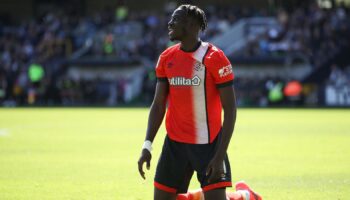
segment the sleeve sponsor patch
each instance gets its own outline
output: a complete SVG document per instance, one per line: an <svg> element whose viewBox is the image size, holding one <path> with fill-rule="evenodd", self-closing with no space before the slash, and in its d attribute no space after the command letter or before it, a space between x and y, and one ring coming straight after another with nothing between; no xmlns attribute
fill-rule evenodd
<svg viewBox="0 0 350 200"><path fill-rule="evenodd" d="M225 77L233 73L232 67L231 63L230 65L225 66L219 69L218 72L218 73L220 77L221 78Z"/></svg>

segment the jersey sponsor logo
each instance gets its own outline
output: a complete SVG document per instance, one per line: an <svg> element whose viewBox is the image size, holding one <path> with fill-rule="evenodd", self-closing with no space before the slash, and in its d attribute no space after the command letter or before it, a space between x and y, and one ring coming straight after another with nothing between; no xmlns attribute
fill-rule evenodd
<svg viewBox="0 0 350 200"><path fill-rule="evenodd" d="M232 66L233 65L228 65L226 66L225 66L218 70L220 71L218 71L220 78L221 76L221 78L233 73Z"/></svg>
<svg viewBox="0 0 350 200"><path fill-rule="evenodd" d="M197 71L203 71L204 69L203 65L201 65L203 64L197 61L196 62L194 65L194 70Z"/></svg>
<svg viewBox="0 0 350 200"><path fill-rule="evenodd" d="M175 86L199 86L201 81L201 79L197 76L192 77L194 78L177 77L173 77L169 79L168 80L170 85Z"/></svg>

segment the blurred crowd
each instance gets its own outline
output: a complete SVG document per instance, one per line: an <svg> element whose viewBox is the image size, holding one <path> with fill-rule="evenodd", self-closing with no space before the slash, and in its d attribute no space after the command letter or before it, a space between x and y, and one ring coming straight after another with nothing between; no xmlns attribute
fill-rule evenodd
<svg viewBox="0 0 350 200"><path fill-rule="evenodd" d="M103 104L106 102L97 97L101 89L105 90L109 85L97 80L77 80L71 79L65 74L67 70L66 59L80 57L97 57L101 58L112 57L125 60L139 58L145 58L154 63L159 55L167 46L172 45L167 36L167 23L173 11L177 5L170 2L165 8L165 13L160 13L148 11L138 12L129 11L127 7L121 6L115 9L107 8L90 16L82 16L74 12L59 9L50 11L42 16L24 21L19 24L2 26L0 30L0 102L8 106L35 104L40 105L54 105L61 104L68 105L95 104ZM203 35L203 39L211 37L226 30L232 24L240 18L252 16L256 10L210 6L207 10L207 16L209 23L208 31ZM150 71L153 66L147 66L145 77L145 91L152 92L153 85L147 82L156 80ZM123 92L123 81L116 81L119 91ZM147 100L151 99L149 94L144 94ZM119 97L119 102L123 102L123 97Z"/></svg>
<svg viewBox="0 0 350 200"><path fill-rule="evenodd" d="M306 56L315 67L319 66L339 51L339 48L350 43L350 20L349 9L343 4L335 8L329 9L321 9L316 2L310 4L306 4L288 12L287 9L278 9L276 15L278 21L281 26L267 30L266 33L257 38L251 42L242 54L246 56L276 56L290 54L301 54Z"/></svg>
<svg viewBox="0 0 350 200"><path fill-rule="evenodd" d="M75 80L67 76L67 60L82 57L130 59L146 59L150 65L146 65L141 100L148 104L152 99L155 80L153 66L159 55L167 46L172 45L167 36L167 23L171 14L178 4L169 2L164 9L164 13L147 11L137 12L130 11L127 7L107 8L90 16L83 16L71 11L56 9L36 18L27 20L15 25L0 26L0 103L7 106L26 105L94 105L98 104L105 105L113 94L118 101L124 104L125 80L116 80L112 83L99 80ZM309 56L316 66L343 44L349 42L349 12L344 6L327 10L321 9L315 4L288 12L281 8L275 13L262 9L210 6L205 9L208 20L208 30L202 35L203 41L225 31L241 18L257 16L274 16L280 21L281 29L270 30L264 35L251 42L243 54L248 56L278 54L288 52L301 52ZM272 78L257 80L252 80L242 77L237 79L236 84L241 105L268 105L266 84L272 81L279 82Z"/></svg>
<svg viewBox="0 0 350 200"><path fill-rule="evenodd" d="M24 105L34 103L35 99L54 99L59 96L60 90L64 87L59 81L64 71L63 60L73 52L80 47L79 39L85 36L79 33L78 26L80 22L78 17L61 12L53 12L37 19L32 19L25 21L18 25L9 25L2 27L0 35L0 50L1 54L0 61L0 99L7 105Z"/></svg>
<svg viewBox="0 0 350 200"><path fill-rule="evenodd" d="M310 3L299 7L289 12L285 9L278 9L276 15L278 21L280 26L267 30L266 33L249 42L249 44L239 56L251 58L264 57L268 58L289 56L297 59L295 60L291 59L290 62L298 62L298 58L305 59L313 66L315 70L323 66L332 68L330 78L326 80L330 84L340 86L350 85L349 80L348 70L342 70L334 64L334 56L342 50L350 46L350 14L349 9L343 5L330 9L322 9L315 3ZM241 98L243 105L257 105L261 106L268 105L273 105L278 102L288 104L288 97L285 96L277 101L272 101L269 97L271 90L266 87L272 83L280 83L282 86L281 91L288 81L285 79L276 80L276 78L268 77L263 79L245 79L242 85L246 87L244 90L239 90L243 98ZM323 98L324 94L317 94L319 100L313 100L316 105L320 103L320 97ZM318 88L318 93L323 93L321 84ZM310 96L308 89L304 89L304 94ZM237 84L240 85L240 80Z"/></svg>

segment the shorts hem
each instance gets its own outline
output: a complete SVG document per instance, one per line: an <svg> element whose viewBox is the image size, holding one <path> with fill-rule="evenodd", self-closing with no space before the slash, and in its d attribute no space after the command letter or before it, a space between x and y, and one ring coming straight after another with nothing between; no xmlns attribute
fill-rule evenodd
<svg viewBox="0 0 350 200"><path fill-rule="evenodd" d="M165 185L159 183L155 181L154 184L155 187L160 190L170 193L176 194L177 190L177 189L169 187Z"/></svg>
<svg viewBox="0 0 350 200"><path fill-rule="evenodd" d="M220 188L232 187L232 182L218 182L220 183L216 183L208 185L203 187L202 189L204 192Z"/></svg>

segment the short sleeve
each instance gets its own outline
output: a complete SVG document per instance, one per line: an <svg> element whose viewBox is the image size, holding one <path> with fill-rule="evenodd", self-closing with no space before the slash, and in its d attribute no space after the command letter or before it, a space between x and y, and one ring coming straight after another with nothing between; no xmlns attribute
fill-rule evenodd
<svg viewBox="0 0 350 200"><path fill-rule="evenodd" d="M223 87L233 85L234 74L233 71L232 66L230 62L223 52L221 50L217 50L217 51L212 52L205 61L204 65L206 65L209 72L212 76L217 87Z"/></svg>
<svg viewBox="0 0 350 200"><path fill-rule="evenodd" d="M156 76L158 81L167 81L167 77L166 75L164 66L165 62L165 57L164 55L160 55L156 66Z"/></svg>

